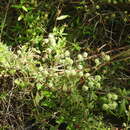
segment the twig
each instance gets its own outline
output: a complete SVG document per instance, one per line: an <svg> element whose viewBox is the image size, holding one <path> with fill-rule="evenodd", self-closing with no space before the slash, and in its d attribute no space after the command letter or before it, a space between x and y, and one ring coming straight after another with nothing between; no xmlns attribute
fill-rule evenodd
<svg viewBox="0 0 130 130"><path fill-rule="evenodd" d="M130 47L129 45L127 46L126 46L118 48L113 49L106 52L105 53L105 54L109 54L114 52L117 51L124 50ZM100 54L95 54L97 55L93 55L86 58L89 59L91 59L96 58L102 55Z"/></svg>
<svg viewBox="0 0 130 130"><path fill-rule="evenodd" d="M4 20L3 20L1 29L0 38L0 43L2 39L1 40L3 31L5 24L6 20L8 11L9 10L10 0L9 0L5 14Z"/></svg>
<svg viewBox="0 0 130 130"><path fill-rule="evenodd" d="M101 68L105 66L113 63L114 62L115 62L119 61L117 62L126 60L130 59L130 56L122 59L114 60L111 61L100 65L95 69L95 67L92 68L96 70L93 72L94 73Z"/></svg>

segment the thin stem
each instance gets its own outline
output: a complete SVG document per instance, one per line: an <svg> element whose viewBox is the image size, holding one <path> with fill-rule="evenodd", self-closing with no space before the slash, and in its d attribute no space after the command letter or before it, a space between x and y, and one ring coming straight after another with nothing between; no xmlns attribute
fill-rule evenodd
<svg viewBox="0 0 130 130"><path fill-rule="evenodd" d="M2 25L0 35L0 43L1 41L2 35L4 27L5 27L5 23L7 18L8 10L9 10L10 0L9 0L6 10L3 22L2 21Z"/></svg>

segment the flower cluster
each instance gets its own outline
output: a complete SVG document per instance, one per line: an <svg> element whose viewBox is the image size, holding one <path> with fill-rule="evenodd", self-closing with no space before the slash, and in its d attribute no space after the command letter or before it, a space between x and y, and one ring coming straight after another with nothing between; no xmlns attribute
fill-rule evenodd
<svg viewBox="0 0 130 130"><path fill-rule="evenodd" d="M115 110L118 105L116 101L117 101L118 97L115 93L108 93L106 99L105 98L106 101L104 102L107 102L103 104L103 109L106 110Z"/></svg>

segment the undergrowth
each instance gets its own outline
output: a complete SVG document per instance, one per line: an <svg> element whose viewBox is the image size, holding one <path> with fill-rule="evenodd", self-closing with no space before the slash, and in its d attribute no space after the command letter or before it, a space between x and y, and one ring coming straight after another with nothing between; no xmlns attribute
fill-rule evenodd
<svg viewBox="0 0 130 130"><path fill-rule="evenodd" d="M83 1L81 2L58 0L53 1L49 0L48 1L32 0L28 1L24 0L14 1L9 0L8 2L2 1L0 4L1 15L0 20L1 37L0 48L0 123L0 129L4 130L8 129L29 130L35 129L62 130L66 129L71 130L79 129L84 130L94 129L99 130L103 130L110 129L114 127L128 129L130 126L130 97L129 99L130 91L129 87L130 85L130 47L129 24L130 18L129 9L125 8L120 8L120 2L109 3L104 1L94 1L94 0L87 2ZM124 2L124 7L127 5Z"/></svg>

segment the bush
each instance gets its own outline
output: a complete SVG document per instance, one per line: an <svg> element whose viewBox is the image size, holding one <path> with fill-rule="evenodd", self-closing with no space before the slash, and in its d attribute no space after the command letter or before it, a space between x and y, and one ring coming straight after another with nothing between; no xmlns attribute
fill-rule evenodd
<svg viewBox="0 0 130 130"><path fill-rule="evenodd" d="M66 129L70 130L77 129L110 129L110 127L124 127L129 128L130 115L129 100L130 91L128 87L124 87L129 85L128 71L129 61L129 46L121 47L122 41L125 42L123 46L129 43L129 37L127 32L121 32L120 36L112 34L118 30L116 22L127 25L128 19L128 14L123 12L111 11L108 5L108 10L105 10L101 3L96 2L92 3L86 7L86 3L79 2L75 6L73 1L70 8L64 1L45 2L39 1L28 1L20 0L19 2L9 3L11 5L8 8L12 11L16 11L14 25L11 25L13 16L7 17L6 13L7 26L5 20L1 22L1 31L2 42L0 44L0 82L1 84L0 99L1 108L0 106L0 127L4 129ZM76 12L77 18L71 15ZM124 33L126 34L126 39L122 38ZM114 122L111 118L116 118L117 122ZM58 4L58 9L53 8ZM118 50L124 50L121 54ZM113 29L109 33L109 28ZM113 27L113 23L115 24L115 28ZM115 41L119 41L117 45ZM115 47L119 47L116 49L112 49ZM124 84L124 78L126 81Z"/></svg>

